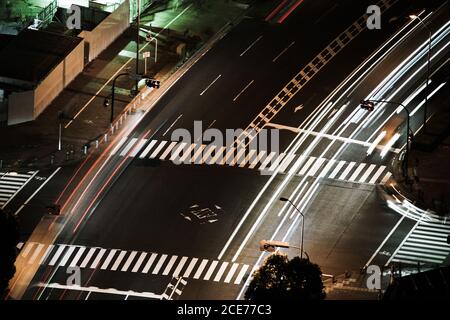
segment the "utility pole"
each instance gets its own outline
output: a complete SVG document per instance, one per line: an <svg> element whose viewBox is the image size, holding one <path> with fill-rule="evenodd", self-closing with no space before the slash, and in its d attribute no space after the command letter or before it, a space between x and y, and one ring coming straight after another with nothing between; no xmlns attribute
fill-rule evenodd
<svg viewBox="0 0 450 320"><path fill-rule="evenodd" d="M139 40L140 22L140 0L137 0L137 25L136 44L136 74L139 74ZM138 91L138 81L140 80L136 80L135 84L135 88L136 94Z"/></svg>

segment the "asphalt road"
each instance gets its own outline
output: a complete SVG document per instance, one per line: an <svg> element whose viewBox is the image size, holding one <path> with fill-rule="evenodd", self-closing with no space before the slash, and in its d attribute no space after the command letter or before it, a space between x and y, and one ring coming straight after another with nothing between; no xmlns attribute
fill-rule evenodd
<svg viewBox="0 0 450 320"><path fill-rule="evenodd" d="M24 298L57 299L92 299L133 297L133 294L74 290L73 286L60 289L49 284L65 284L68 276L66 267L82 265L82 286L146 293L147 298L160 298L175 273L185 278L187 283L179 296L185 299L234 299L243 287L250 271L261 256L258 251L258 240L275 237L298 244L300 216L274 199L281 194L293 197L306 214L305 251L321 266L324 273L338 274L362 267L401 217L386 208L377 194L376 184L387 183L388 165L395 152L381 159L378 151L368 158L366 151L374 133L386 127L390 134L380 144L386 143L402 122L395 117L384 124L388 111L373 113L375 119L363 130L358 130L359 125L371 117L367 114L358 114L358 102L363 97L375 95L372 90L427 39L425 33L412 23L401 30L408 22L400 18L388 24L380 31L364 31L339 53L286 104L270 123L290 127L311 130L312 134L299 134L281 129L280 148L305 157L297 162L300 175L278 174L272 178L247 165L177 165L169 161L170 149L161 161L138 157L153 139L157 141L148 154L152 154L161 141L169 141L175 129L186 129L193 135L193 121L202 120L203 130L210 126L223 131L228 128L245 128L262 108L318 53L363 13L369 2L351 3L347 1L305 1L283 25L272 25L250 18L243 20L182 77L128 136L85 191L67 207L73 214L61 222L63 228L56 241L58 245L37 272ZM366 64L373 66L362 79L354 81L366 68L355 73L352 80L331 94L351 72L397 31L394 41L382 49ZM406 99L423 80L423 69L391 98ZM330 178L331 165L327 176L308 175L313 168L319 174L331 160L346 161L336 178ZM379 88L385 98L423 62L425 57L411 66L392 86L384 85ZM385 13L384 20L404 15L414 9L401 3ZM146 139L131 158L120 156L135 151L130 144L133 138ZM447 16L433 18L433 27L437 30ZM446 35L436 46L436 51L449 41ZM374 165L362 183L358 183L370 165ZM341 141L335 137L350 137L358 142ZM316 138L319 131L330 133L329 137ZM33 286L39 283L47 284L45 291ZM435 60L437 65L445 54L445 49ZM392 148L400 148L404 142L400 139ZM404 34L407 38L393 46ZM331 107L326 100L335 102ZM417 130L418 121L412 122Z"/></svg>

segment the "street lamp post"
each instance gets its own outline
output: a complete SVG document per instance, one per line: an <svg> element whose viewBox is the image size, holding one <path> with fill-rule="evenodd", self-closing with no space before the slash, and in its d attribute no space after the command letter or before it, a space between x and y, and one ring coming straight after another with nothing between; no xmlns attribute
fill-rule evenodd
<svg viewBox="0 0 450 320"><path fill-rule="evenodd" d="M412 132L410 135L410 113L409 111L402 103L384 100L365 100L361 101L361 107L370 111L373 111L374 107L374 103L383 103L396 105L402 107L403 109L407 114L407 129L406 127L407 133L406 137L407 139L406 148L405 159L403 167L403 172L404 176L407 176L408 163L409 155L409 147L410 141L413 137Z"/></svg>
<svg viewBox="0 0 450 320"><path fill-rule="evenodd" d="M280 197L279 201L288 202L301 214L302 218L302 224L301 241L301 246L300 251L301 249L301 259L303 258L304 238L304 218L305 218L303 214L294 204L290 199L284 197Z"/></svg>
<svg viewBox="0 0 450 320"><path fill-rule="evenodd" d="M112 84L111 102L111 109L110 122L112 125L114 118L114 110L115 92L115 86L116 80L120 77L125 75L129 76L129 73L122 73L120 74L119 74L113 79ZM138 79L137 81L136 79L136 87L137 85Z"/></svg>
<svg viewBox="0 0 450 320"><path fill-rule="evenodd" d="M423 131L426 132L427 111L428 103L429 88L430 76L431 51L432 34L431 31L423 21L418 15L410 15L409 17L414 20L414 19L418 19L419 21L428 32L429 34L428 46L427 63L427 67L426 88L426 92L424 108L424 114Z"/></svg>
<svg viewBox="0 0 450 320"><path fill-rule="evenodd" d="M140 35L139 37L140 25L140 0L137 0L137 26L136 45L136 74L139 74L139 43ZM135 90L137 94L138 88L138 81L140 80L136 80L135 85Z"/></svg>

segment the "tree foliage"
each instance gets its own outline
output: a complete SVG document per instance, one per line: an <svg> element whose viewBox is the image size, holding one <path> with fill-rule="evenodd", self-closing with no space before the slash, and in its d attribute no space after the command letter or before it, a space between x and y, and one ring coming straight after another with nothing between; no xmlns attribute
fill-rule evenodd
<svg viewBox="0 0 450 320"><path fill-rule="evenodd" d="M11 214L11 213L0 210L0 297L4 295L4 294L8 288L10 279L14 276L16 269L14 264L15 262L17 251L16 247L19 241L19 236L20 236L18 223L14 215Z"/></svg>
<svg viewBox="0 0 450 320"><path fill-rule="evenodd" d="M286 255L278 253L274 253L267 258L262 266L254 273L253 278L245 294L245 298L249 300L300 300L304 301L323 300L325 296L324 288L321 276L322 274L319 266L311 262L307 259L303 259L296 257L290 260Z"/></svg>

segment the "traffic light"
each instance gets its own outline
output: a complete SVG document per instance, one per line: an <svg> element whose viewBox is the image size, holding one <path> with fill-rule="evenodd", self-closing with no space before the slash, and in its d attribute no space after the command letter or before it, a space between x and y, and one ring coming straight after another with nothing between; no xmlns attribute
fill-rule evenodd
<svg viewBox="0 0 450 320"><path fill-rule="evenodd" d="M146 41L148 42L152 41L153 38L151 34L151 31L148 31L147 35L146 33Z"/></svg>
<svg viewBox="0 0 450 320"><path fill-rule="evenodd" d="M151 88L156 88L156 89L160 88L160 81L153 79L149 79L147 80L146 81L146 85Z"/></svg>

